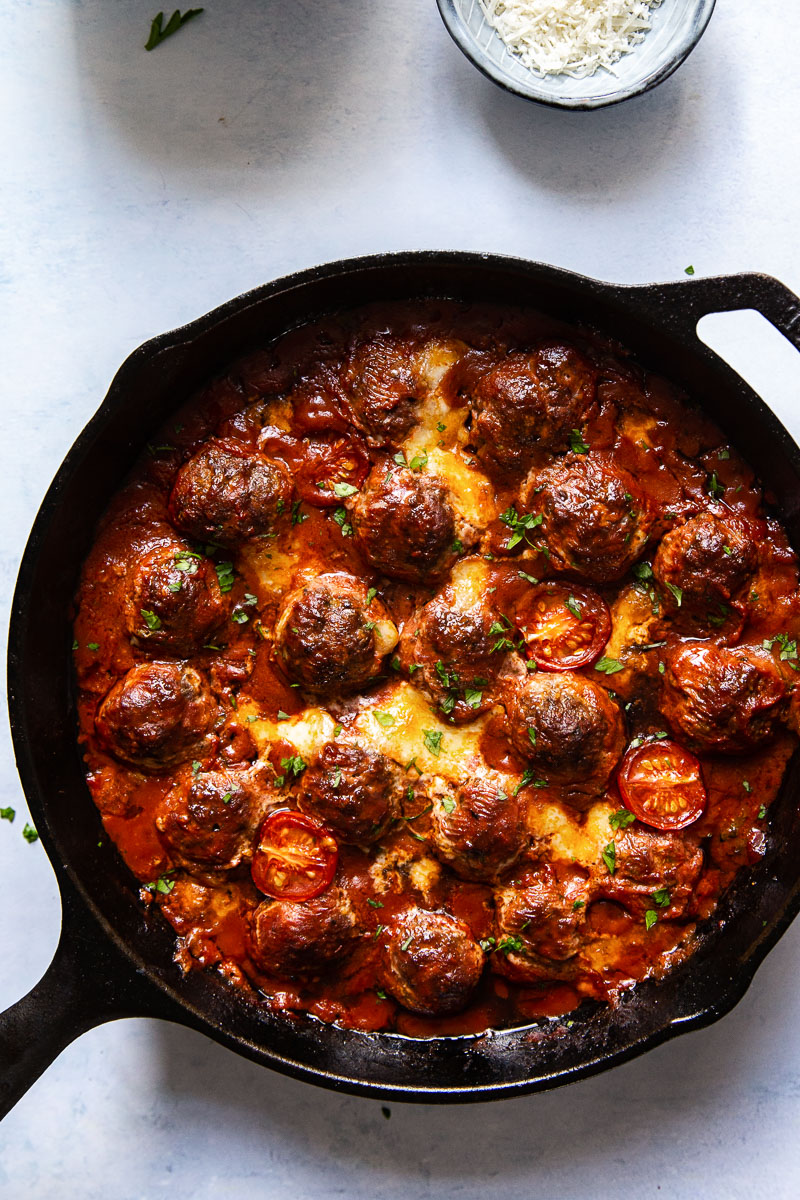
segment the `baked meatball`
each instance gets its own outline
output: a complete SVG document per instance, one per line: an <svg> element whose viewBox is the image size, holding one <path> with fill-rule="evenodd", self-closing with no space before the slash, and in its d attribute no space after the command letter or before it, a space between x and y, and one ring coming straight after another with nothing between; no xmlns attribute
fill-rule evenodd
<svg viewBox="0 0 800 1200"><path fill-rule="evenodd" d="M596 881L599 894L624 906L631 914L640 919L646 911L655 908L653 893L658 891L669 903L658 908L659 915L671 918L684 916L703 865L703 854L693 836L683 833L661 832L645 828L637 823L621 833L615 833L615 869L612 875L602 865L599 869Z"/></svg>
<svg viewBox="0 0 800 1200"><path fill-rule="evenodd" d="M499 650L495 624L499 616L485 597L466 608L460 607L449 587L424 606L402 641L401 663L410 672L414 686L423 688L451 721L459 724L470 721L489 709L493 702L492 687L504 656Z"/></svg>
<svg viewBox="0 0 800 1200"><path fill-rule="evenodd" d="M732 599L751 579L757 564L757 548L742 523L703 512L667 533L662 539L653 561L653 574L662 591L665 605L672 609L679 607L713 613Z"/></svg>
<svg viewBox="0 0 800 1200"><path fill-rule="evenodd" d="M281 513L289 510L293 485L289 473L283 465L258 453L212 439L181 467L175 480L169 500L170 519L177 528L193 537L227 546L233 546L270 532Z"/></svg>
<svg viewBox="0 0 800 1200"><path fill-rule="evenodd" d="M462 879L483 882L493 882L518 859L527 842L519 801L491 779L478 777L434 794L431 816L431 837L435 854Z"/></svg>
<svg viewBox="0 0 800 1200"><path fill-rule="evenodd" d="M739 753L749 752L772 736L777 721L782 715L787 695L787 687L772 659L766 654L743 648L727 648L704 642L686 642L666 653L661 702L661 710L678 738L696 752Z"/></svg>
<svg viewBox="0 0 800 1200"><path fill-rule="evenodd" d="M433 1016L457 1012L465 1006L481 975L485 961L483 952L465 923L443 912L434 912L415 907L404 911L392 923L383 956L383 976L385 989L404 1007L416 1013Z"/></svg>
<svg viewBox="0 0 800 1200"><path fill-rule="evenodd" d="M622 753L625 742L624 721L618 706L603 687L580 675L570 672L554 674L539 672L519 681L512 690L508 707L508 720L511 742L517 753L548 781L584 785L590 782L599 791L605 786Z"/></svg>
<svg viewBox="0 0 800 1200"><path fill-rule="evenodd" d="M531 453L539 448L554 451L566 449L571 431L581 428L595 406L596 388L596 371L590 362L576 349L557 342L548 342L530 353L512 353L479 380L473 394L472 409L475 434L483 457L494 459L500 466L515 468L529 464Z"/></svg>
<svg viewBox="0 0 800 1200"><path fill-rule="evenodd" d="M204 738L217 718L217 706L202 675L192 667L175 662L146 662L133 667L109 690L98 711L95 724L100 739L114 757L130 765L149 772L158 772L198 753Z"/></svg>
<svg viewBox="0 0 800 1200"><path fill-rule="evenodd" d="M591 452L583 455L570 455L546 468L532 471L523 484L520 497L524 512L542 516L542 521L535 533L535 539L546 546L552 565L558 569L569 570L600 584L620 579L641 554L648 540L651 521L646 503L632 477L603 454Z"/></svg>
<svg viewBox="0 0 800 1200"><path fill-rule="evenodd" d="M269 975L302 979L317 976L351 949L357 935L355 915L345 891L334 885L317 897L304 901L264 900L253 913L250 937L250 952L256 964Z"/></svg>
<svg viewBox="0 0 800 1200"><path fill-rule="evenodd" d="M403 786L397 766L384 756L338 740L327 743L302 774L297 795L297 806L301 811L322 821L344 842L363 845L376 841L385 831L389 823L399 810Z"/></svg>
<svg viewBox="0 0 800 1200"><path fill-rule="evenodd" d="M367 687L381 672L385 655L397 644L397 631L381 603L373 597L368 603L366 587L359 579L343 572L323 574L291 592L285 599L275 628L275 643L277 656L289 675L309 692L320 695L340 694Z"/></svg>
<svg viewBox="0 0 800 1200"><path fill-rule="evenodd" d="M361 492L351 503L351 519L358 548L369 564L388 577L415 582L444 573L455 561L456 518L445 484L437 477L399 467L377 467L372 470Z"/></svg>
<svg viewBox="0 0 800 1200"><path fill-rule="evenodd" d="M188 655L210 639L212 634L230 617L229 599L221 592L215 568L209 559L193 553L187 547L173 544L156 547L139 559L134 566L132 584L126 605L125 618L128 632L141 646L175 655Z"/></svg>
<svg viewBox="0 0 800 1200"><path fill-rule="evenodd" d="M410 347L399 339L385 335L379 335L355 347L349 358L344 377L344 390L355 423L365 434L369 443L375 446L396 445L404 439L414 424L416 403L422 394L412 368Z"/></svg>
<svg viewBox="0 0 800 1200"><path fill-rule="evenodd" d="M229 870L250 859L255 832L268 802L268 793L259 787L252 772L228 770L198 773L178 783L162 802L155 823L173 861L193 874L213 873Z"/></svg>
<svg viewBox="0 0 800 1200"><path fill-rule="evenodd" d="M578 869L564 864L541 863L527 872L519 886L498 887L495 892L495 932L496 946L492 961L492 970L520 982L530 982L550 978L568 978L572 972L570 962L580 951L585 941L586 911L592 892L584 874Z"/></svg>

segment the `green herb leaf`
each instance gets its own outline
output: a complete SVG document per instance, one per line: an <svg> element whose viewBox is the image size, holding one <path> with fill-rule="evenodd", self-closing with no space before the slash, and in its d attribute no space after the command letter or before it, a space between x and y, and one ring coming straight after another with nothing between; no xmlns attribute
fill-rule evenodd
<svg viewBox="0 0 800 1200"><path fill-rule="evenodd" d="M367 605L371 604L372 600L376 597L377 593L377 589L374 587L370 587L367 592L366 601Z"/></svg>
<svg viewBox="0 0 800 1200"><path fill-rule="evenodd" d="M665 908L669 907L671 900L670 891L665 886L652 892L652 900L658 907Z"/></svg>
<svg viewBox="0 0 800 1200"><path fill-rule="evenodd" d="M616 868L616 845L612 840L604 848L602 852L602 858L610 874L613 875Z"/></svg>
<svg viewBox="0 0 800 1200"><path fill-rule="evenodd" d="M308 519L308 514L301 512L301 502L300 500L292 502L291 519L292 526L301 524Z"/></svg>
<svg viewBox="0 0 800 1200"><path fill-rule="evenodd" d="M579 619L581 618L581 611L574 597L570 595L565 603L565 607L570 611L572 615Z"/></svg>
<svg viewBox="0 0 800 1200"><path fill-rule="evenodd" d="M615 673L624 669L624 665L620 660L603 656L595 665L595 670L610 675Z"/></svg>
<svg viewBox="0 0 800 1200"><path fill-rule="evenodd" d="M423 450L422 452L415 455L408 464L409 468L413 471L419 471L427 465L428 461L428 452Z"/></svg>
<svg viewBox="0 0 800 1200"><path fill-rule="evenodd" d="M176 570L185 574L194 575L198 569L198 562L201 557L199 554L186 550L179 550L174 555L174 565Z"/></svg>
<svg viewBox="0 0 800 1200"><path fill-rule="evenodd" d="M400 950L406 953L411 943L412 939L412 935L408 935L408 936L401 945Z"/></svg>
<svg viewBox="0 0 800 1200"><path fill-rule="evenodd" d="M423 741L425 746L431 754L438 757L441 751L442 733L438 731L428 730L423 730Z"/></svg>
<svg viewBox="0 0 800 1200"><path fill-rule="evenodd" d="M13 824L16 814L13 807L4 807L0 809L0 819L6 820Z"/></svg>
<svg viewBox="0 0 800 1200"><path fill-rule="evenodd" d="M766 805L762 804L759 808L757 816L757 819L762 820L766 817L767 813Z"/></svg>
<svg viewBox="0 0 800 1200"><path fill-rule="evenodd" d="M249 620L249 615L241 609L237 609L232 612L231 618L234 623L241 624L247 623Z"/></svg>
<svg viewBox="0 0 800 1200"><path fill-rule="evenodd" d="M22 831L22 835L27 842L31 844L39 840L39 834L33 826L26 822Z"/></svg>
<svg viewBox="0 0 800 1200"><path fill-rule="evenodd" d="M333 513L333 519L340 527L343 536L348 537L352 536L353 532L352 526L347 519L347 510L342 506L336 509Z"/></svg>
<svg viewBox="0 0 800 1200"><path fill-rule="evenodd" d="M694 266L690 265L684 269L686 275L691 276L695 275L695 270Z"/></svg>
<svg viewBox="0 0 800 1200"><path fill-rule="evenodd" d="M682 598L683 592L681 588L667 581L666 582L666 586L674 597L677 605L680 608L682 604Z"/></svg>
<svg viewBox="0 0 800 1200"><path fill-rule="evenodd" d="M277 715L277 719L279 722L289 720L290 718L289 714L282 710L278 710Z"/></svg>
<svg viewBox="0 0 800 1200"><path fill-rule="evenodd" d="M572 908L573 912L579 910L585 906L585 901L582 899L578 899L573 902Z"/></svg>
<svg viewBox="0 0 800 1200"><path fill-rule="evenodd" d="M478 709L482 702L482 691L471 688L465 688L464 697L467 706L473 709Z"/></svg>
<svg viewBox="0 0 800 1200"><path fill-rule="evenodd" d="M724 485L721 484L717 476L716 472L712 472L708 484L708 491L711 496L716 499L720 499L724 495L725 489Z"/></svg>
<svg viewBox="0 0 800 1200"><path fill-rule="evenodd" d="M227 792L222 798L222 803L227 805L233 797L233 792Z"/></svg>
<svg viewBox="0 0 800 1200"><path fill-rule="evenodd" d="M291 771L292 775L296 777L306 768L307 764L303 758L299 755L296 755L281 759L281 767L286 771Z"/></svg>
<svg viewBox="0 0 800 1200"><path fill-rule="evenodd" d="M335 496L339 498L345 498L351 496L356 493L358 489L352 485L345 482L336 482L331 486Z"/></svg>
<svg viewBox="0 0 800 1200"><path fill-rule="evenodd" d="M645 926L648 931L655 925L658 919L658 913L653 909L645 911Z"/></svg>
<svg viewBox="0 0 800 1200"><path fill-rule="evenodd" d="M382 727L387 728L395 724L395 715L389 712L374 709L372 714L374 718Z"/></svg>
<svg viewBox="0 0 800 1200"><path fill-rule="evenodd" d="M635 815L624 808L621 808L609 817L609 823L612 828L616 830L625 829L636 820Z"/></svg>
<svg viewBox="0 0 800 1200"><path fill-rule="evenodd" d="M370 906L374 908L379 909L384 907L383 903L379 901L372 898L368 898L367 902Z"/></svg>
<svg viewBox="0 0 800 1200"><path fill-rule="evenodd" d="M461 554L463 551L463 544L461 540L457 538L452 542L452 551L456 554Z"/></svg>
<svg viewBox="0 0 800 1200"><path fill-rule="evenodd" d="M582 454L586 454L590 448L583 438L581 431L576 428L571 431L569 438L570 446L573 453Z"/></svg>
<svg viewBox="0 0 800 1200"><path fill-rule="evenodd" d="M215 569L217 576L221 592L226 593L232 589L234 581L234 570L232 562L227 561L215 565Z"/></svg>
<svg viewBox="0 0 800 1200"><path fill-rule="evenodd" d="M140 611L145 623L150 630L155 631L160 629L162 624L160 617L152 610L141 609Z"/></svg>
<svg viewBox="0 0 800 1200"><path fill-rule="evenodd" d="M204 8L188 9L183 15L176 9L164 26L164 12L159 12L152 21L149 36L144 48L148 51L152 51L169 37L175 33L189 21L202 13Z"/></svg>
<svg viewBox="0 0 800 1200"><path fill-rule="evenodd" d="M442 803L442 807L447 814L451 814L456 808L456 801L450 796L443 798Z"/></svg>
<svg viewBox="0 0 800 1200"><path fill-rule="evenodd" d="M537 585L539 581L538 579L529 574L521 570L517 573L519 577L534 585Z"/></svg>
<svg viewBox="0 0 800 1200"><path fill-rule="evenodd" d="M508 955L512 952L521 952L523 948L523 944L522 939L518 936L506 935L497 942L497 949Z"/></svg>

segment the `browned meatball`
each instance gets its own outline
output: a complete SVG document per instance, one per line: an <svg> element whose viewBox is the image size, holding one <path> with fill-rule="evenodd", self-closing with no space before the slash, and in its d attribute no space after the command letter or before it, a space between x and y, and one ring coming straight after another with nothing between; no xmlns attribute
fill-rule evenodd
<svg viewBox="0 0 800 1200"><path fill-rule="evenodd" d="M621 904L634 916L641 918L645 911L656 909L661 917L678 918L684 914L703 865L703 854L692 834L654 831L637 824L615 835L615 869L612 875L602 865L598 871L596 882L600 894ZM657 901L653 899L654 891L659 893Z"/></svg>
<svg viewBox="0 0 800 1200"><path fill-rule="evenodd" d="M398 445L414 425L415 405L422 394L412 368L410 347L398 338L382 335L360 344L353 350L347 365L343 383L346 396L355 422L373 446Z"/></svg>
<svg viewBox="0 0 800 1200"><path fill-rule="evenodd" d="M465 1006L481 975L484 964L484 954L465 923L443 912L434 912L412 907L399 915L392 924L383 959L384 986L402 1006L414 1012L431 1016L457 1012Z"/></svg>
<svg viewBox="0 0 800 1200"><path fill-rule="evenodd" d="M651 521L645 501L632 478L604 454L570 455L542 470L532 470L521 489L521 502L525 512L542 516L542 523L532 532L532 538L545 545L553 567L573 571L595 582L609 582L620 578L639 557L647 543Z"/></svg>
<svg viewBox="0 0 800 1200"><path fill-rule="evenodd" d="M250 859L255 832L268 801L267 791L259 786L253 772L231 770L199 773L179 782L165 798L160 807L155 823L174 861L192 873L216 872L229 870Z"/></svg>
<svg viewBox="0 0 800 1200"><path fill-rule="evenodd" d="M292 492L292 481L285 467L263 455L213 440L206 443L178 472L169 500L170 519L183 532L202 540L231 546L270 532L280 514L289 509Z"/></svg>
<svg viewBox="0 0 800 1200"><path fill-rule="evenodd" d="M355 538L362 555L375 569L392 578L420 582L431 576L440 575L455 562L456 517L445 484L437 477L398 467L372 469L363 489L350 506Z"/></svg>
<svg viewBox="0 0 800 1200"><path fill-rule="evenodd" d="M653 573L663 592L663 599L668 608L682 607L714 614L748 583L757 565L757 547L741 522L716 516L710 513L701 513L669 532L663 537L653 561Z"/></svg>
<svg viewBox="0 0 800 1200"><path fill-rule="evenodd" d="M211 638L214 631L227 620L230 612L229 599L221 592L215 568L209 559L193 553L187 547L174 544L153 548L135 564L131 589L127 602L125 616L128 632L140 645L178 655L188 655Z"/></svg>
<svg viewBox="0 0 800 1200"><path fill-rule="evenodd" d="M411 682L426 691L450 720L459 724L473 720L493 705L492 687L503 659L497 631L496 624L500 616L486 598L467 608L459 607L454 601L452 589L448 587L425 606L403 639L401 661L404 668L411 671Z"/></svg>
<svg viewBox="0 0 800 1200"><path fill-rule="evenodd" d="M217 713L216 705L205 680L198 671L184 664L169 662L148 662L133 667L111 689L100 706L95 723L100 740L117 759L144 770L156 772L188 758L199 751L203 739L214 723Z"/></svg>
<svg viewBox="0 0 800 1200"><path fill-rule="evenodd" d="M575 348L556 342L543 344L531 353L512 353L479 380L473 395L472 407L474 427L482 453L505 467L523 467L529 463L531 452L539 448L550 450L566 449L571 431L581 429L595 405L596 371L590 362Z"/></svg>
<svg viewBox="0 0 800 1200"><path fill-rule="evenodd" d="M434 795L431 817L431 834L435 855L463 879L484 882L493 882L518 859L526 844L521 808L517 799L491 779L475 778Z"/></svg>
<svg viewBox="0 0 800 1200"><path fill-rule="evenodd" d="M305 978L317 976L348 952L357 934L355 916L346 893L335 885L317 897L304 901L264 900L253 913L250 940L250 951L256 964L268 974L280 977Z"/></svg>
<svg viewBox="0 0 800 1200"><path fill-rule="evenodd" d="M368 686L382 671L384 657L397 643L397 630L389 620L383 605L373 597L368 601L366 588L360 580L345 573L330 573L322 575L290 593L284 601L275 630L276 653L287 672L309 692L326 695L348 692Z"/></svg>
<svg viewBox="0 0 800 1200"><path fill-rule="evenodd" d="M515 750L549 781L579 785L590 783L599 791L603 788L620 758L625 742L624 722L619 708L604 688L571 671L555 674L539 672L520 681L512 691L508 707L508 718L511 741Z"/></svg>
<svg viewBox="0 0 800 1200"><path fill-rule="evenodd" d="M743 648L734 649L703 642L686 642L666 654L661 709L676 735L688 746L698 752L747 753L771 737L785 706L787 688L775 664L768 655Z"/></svg>
<svg viewBox="0 0 800 1200"><path fill-rule="evenodd" d="M297 804L300 810L321 820L344 842L364 845L375 841L381 836L399 809L403 786L398 768L386 757L352 744L335 741L326 744L304 772L300 780Z"/></svg>
<svg viewBox="0 0 800 1200"><path fill-rule="evenodd" d="M529 982L550 978L569 978L574 971L570 962L584 945L586 911L592 892L585 876L579 869L560 864L543 863L528 871L519 886L503 887L495 891L495 950L492 961L493 970L520 982Z"/></svg>

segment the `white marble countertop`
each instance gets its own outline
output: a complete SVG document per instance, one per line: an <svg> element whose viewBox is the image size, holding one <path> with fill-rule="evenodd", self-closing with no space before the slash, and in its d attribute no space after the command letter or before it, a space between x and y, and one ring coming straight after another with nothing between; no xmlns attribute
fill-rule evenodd
<svg viewBox="0 0 800 1200"><path fill-rule="evenodd" d="M800 78L796 68L800 8L773 0L722 0L700 47L676 75L651 95L593 114L564 114L536 108L501 92L473 69L448 39L431 0L296 0L206 0L206 13L151 55L141 49L157 4L149 0L8 0L2 7L0 284L4 435L0 441L0 589L7 608L18 562L39 500L68 447L99 403L118 364L141 341L285 271L352 254L402 248L475 249L515 253L610 279L635 282L744 269L769 271L799 292ZM393 1104L387 1121L378 1102L338 1096L279 1077L186 1030L152 1021L124 1021L95 1030L72 1045L11 1113L0 1130L0 1196L105 1200L308 1198L538 1197L789 1198L800 1194L797 1128L800 1115L800 924L796 924L764 964L744 1001L729 1017L601 1077L543 1096L451 1109ZM4 727L0 749L0 804L18 809L16 822L0 826L0 1005L11 1004L37 982L57 943L60 902L42 845L28 845L20 835L26 812ZM752 380L796 435L800 435L800 358L757 317L740 314L707 320L708 337Z"/></svg>

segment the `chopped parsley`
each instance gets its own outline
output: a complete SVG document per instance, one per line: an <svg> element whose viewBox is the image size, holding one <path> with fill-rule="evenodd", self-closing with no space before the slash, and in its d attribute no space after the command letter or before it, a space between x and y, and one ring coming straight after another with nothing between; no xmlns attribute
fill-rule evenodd
<svg viewBox="0 0 800 1200"><path fill-rule="evenodd" d="M301 502L300 500L292 502L291 517L291 522L292 526L301 524L308 519L308 514L301 512Z"/></svg>
<svg viewBox="0 0 800 1200"><path fill-rule="evenodd" d="M340 724L336 724L333 731L333 737L336 738L341 734L343 730L343 726Z"/></svg>
<svg viewBox="0 0 800 1200"><path fill-rule="evenodd" d="M528 737L532 746L535 747L537 740L537 733L535 728L529 727L527 733L528 731Z"/></svg>
<svg viewBox="0 0 800 1200"><path fill-rule="evenodd" d="M652 892L652 900L658 907L665 908L669 907L671 900L670 891L665 886Z"/></svg>
<svg viewBox="0 0 800 1200"><path fill-rule="evenodd" d="M650 909L645 912L645 926L648 931L655 925L658 920L658 913L654 910Z"/></svg>
<svg viewBox="0 0 800 1200"><path fill-rule="evenodd" d="M6 820L13 824L16 815L14 807L4 807L0 809L0 819Z"/></svg>
<svg viewBox="0 0 800 1200"><path fill-rule="evenodd" d="M619 830L623 830L635 821L635 815L624 808L621 808L609 817L609 823L612 829Z"/></svg>
<svg viewBox="0 0 800 1200"><path fill-rule="evenodd" d="M708 493L715 499L719 499L724 495L725 489L724 485L721 484L717 476L716 472L712 472L708 484Z"/></svg>
<svg viewBox="0 0 800 1200"><path fill-rule="evenodd" d="M195 775L197 775L201 769L202 763L197 760L193 760L191 765L192 773Z"/></svg>
<svg viewBox="0 0 800 1200"><path fill-rule="evenodd" d="M334 790L338 789L341 783L342 775L342 771L340 767L337 767L332 775L332 787Z"/></svg>
<svg viewBox="0 0 800 1200"><path fill-rule="evenodd" d="M174 565L176 570L185 574L194 575L198 569L198 560L202 557L198 554L187 550L179 550L174 555Z"/></svg>
<svg viewBox="0 0 800 1200"><path fill-rule="evenodd" d="M290 715L281 709L277 713L277 720L280 722L285 721L290 719Z"/></svg>
<svg viewBox="0 0 800 1200"><path fill-rule="evenodd" d="M454 799L448 796L443 798L442 803L442 807L447 814L451 814L456 808L456 803Z"/></svg>
<svg viewBox="0 0 800 1200"><path fill-rule="evenodd" d="M688 265L684 270L686 275L691 276L695 275L695 269L693 265Z"/></svg>
<svg viewBox="0 0 800 1200"><path fill-rule="evenodd" d="M249 620L249 615L242 609L237 609L232 612L231 618L234 623L241 624L247 623Z"/></svg>
<svg viewBox="0 0 800 1200"><path fill-rule="evenodd" d="M766 817L767 813L766 805L761 804L758 811L757 815L757 819L762 820Z"/></svg>
<svg viewBox="0 0 800 1200"><path fill-rule="evenodd" d="M425 746L431 754L438 757L441 751L442 733L438 731L430 730L423 730L423 741Z"/></svg>
<svg viewBox="0 0 800 1200"><path fill-rule="evenodd" d="M521 938L517 936L506 935L497 942L497 949L508 955L512 952L521 952L523 948L523 943Z"/></svg>
<svg viewBox="0 0 800 1200"><path fill-rule="evenodd" d="M162 875L156 880L150 883L143 885L145 889L153 894L157 893L169 895L175 887L175 880L169 879L166 875Z"/></svg>
<svg viewBox="0 0 800 1200"><path fill-rule="evenodd" d="M752 787L749 781L745 779L742 783L743 788L748 795L752 792Z"/></svg>
<svg viewBox="0 0 800 1200"><path fill-rule="evenodd" d="M472 688L465 688L464 697L466 705L473 709L478 709L482 702L482 691Z"/></svg>
<svg viewBox="0 0 800 1200"><path fill-rule="evenodd" d="M351 496L356 493L358 489L352 485L345 482L336 482L331 486L335 496L339 498L345 498Z"/></svg>
<svg viewBox="0 0 800 1200"><path fill-rule="evenodd" d="M23 838L29 843L31 844L35 842L39 839L39 835L35 828L30 824L26 822L23 828L22 833Z"/></svg>
<svg viewBox="0 0 800 1200"><path fill-rule="evenodd" d="M87 642L87 649L91 651L99 651L99 643L95 642Z"/></svg>
<svg viewBox="0 0 800 1200"><path fill-rule="evenodd" d="M611 675L624 669L624 664L619 660L614 658L603 656L595 665L595 670L605 673L607 675Z"/></svg>
<svg viewBox="0 0 800 1200"><path fill-rule="evenodd" d="M520 781L514 789L512 794L516 797L524 787L530 785L536 788L542 788L548 786L547 780L540 778L537 779L532 768L526 768Z"/></svg>
<svg viewBox="0 0 800 1200"><path fill-rule="evenodd" d="M796 661L798 657L797 646L797 640L789 640L789 635L785 633L781 633L770 639L765 639L762 644L764 650L771 650L776 643L780 648L779 657L781 661L785 661L795 670L800 669L797 665Z"/></svg>
<svg viewBox="0 0 800 1200"><path fill-rule="evenodd" d="M666 586L673 596L678 607L681 607L683 592L681 588L665 580Z"/></svg>
<svg viewBox="0 0 800 1200"><path fill-rule="evenodd" d="M581 430L574 428L571 432L569 437L570 447L574 454L587 454L590 448L583 438Z"/></svg>
<svg viewBox="0 0 800 1200"><path fill-rule="evenodd" d="M452 544L452 549L453 553L457 554L461 554L463 551L463 544L460 539L456 538Z"/></svg>
<svg viewBox="0 0 800 1200"><path fill-rule="evenodd" d="M572 615L579 619L581 618L581 611L573 595L570 595L565 603L565 606Z"/></svg>
<svg viewBox="0 0 800 1200"><path fill-rule="evenodd" d="M585 901L582 899L578 899L573 902L572 908L573 912L579 910L585 906Z"/></svg>
<svg viewBox="0 0 800 1200"><path fill-rule="evenodd" d="M218 579L220 589L224 594L230 591L234 582L234 570L232 562L227 561L215 565L215 569Z"/></svg>
<svg viewBox="0 0 800 1200"><path fill-rule="evenodd" d="M353 532L352 525L348 522L346 509L341 505L333 513L333 519L340 527L343 536L348 537L352 536Z"/></svg>
<svg viewBox="0 0 800 1200"><path fill-rule="evenodd" d="M409 934L400 947L401 951L406 952L411 944L412 939L412 935Z"/></svg>
<svg viewBox="0 0 800 1200"><path fill-rule="evenodd" d="M203 8L187 9L183 14L176 9L164 25L164 13L160 11L152 21L148 38L144 50L151 51L184 26L187 22L204 12Z"/></svg>
<svg viewBox="0 0 800 1200"><path fill-rule="evenodd" d="M395 721L395 717L393 713L375 709L372 714L378 724L385 728L394 725Z"/></svg>
<svg viewBox="0 0 800 1200"><path fill-rule="evenodd" d="M509 550L517 546L523 539L533 546L527 535L530 530L541 525L543 521L543 515L527 514L520 516L513 505L499 515L499 520L511 530L512 534L505 548Z"/></svg>
<svg viewBox="0 0 800 1200"><path fill-rule="evenodd" d="M612 840L604 848L602 852L602 858L610 874L613 875L616 869L616 845Z"/></svg>
<svg viewBox="0 0 800 1200"><path fill-rule="evenodd" d="M226 805L230 802L233 797L233 792L228 792L222 796L222 803Z"/></svg>
<svg viewBox="0 0 800 1200"><path fill-rule="evenodd" d="M366 601L367 605L371 604L372 600L376 597L377 593L377 589L374 587L370 587L367 592Z"/></svg>
<svg viewBox="0 0 800 1200"><path fill-rule="evenodd" d="M521 570L517 573L519 577L534 585L537 585L539 581L538 579L529 574Z"/></svg>
<svg viewBox="0 0 800 1200"><path fill-rule="evenodd" d="M296 777L306 768L307 764L303 758L299 755L296 755L281 759L281 767L286 771L291 771L292 775Z"/></svg>
<svg viewBox="0 0 800 1200"><path fill-rule="evenodd" d="M258 598L253 593L246 592L244 596L244 604L248 606L255 606L258 602Z"/></svg>

